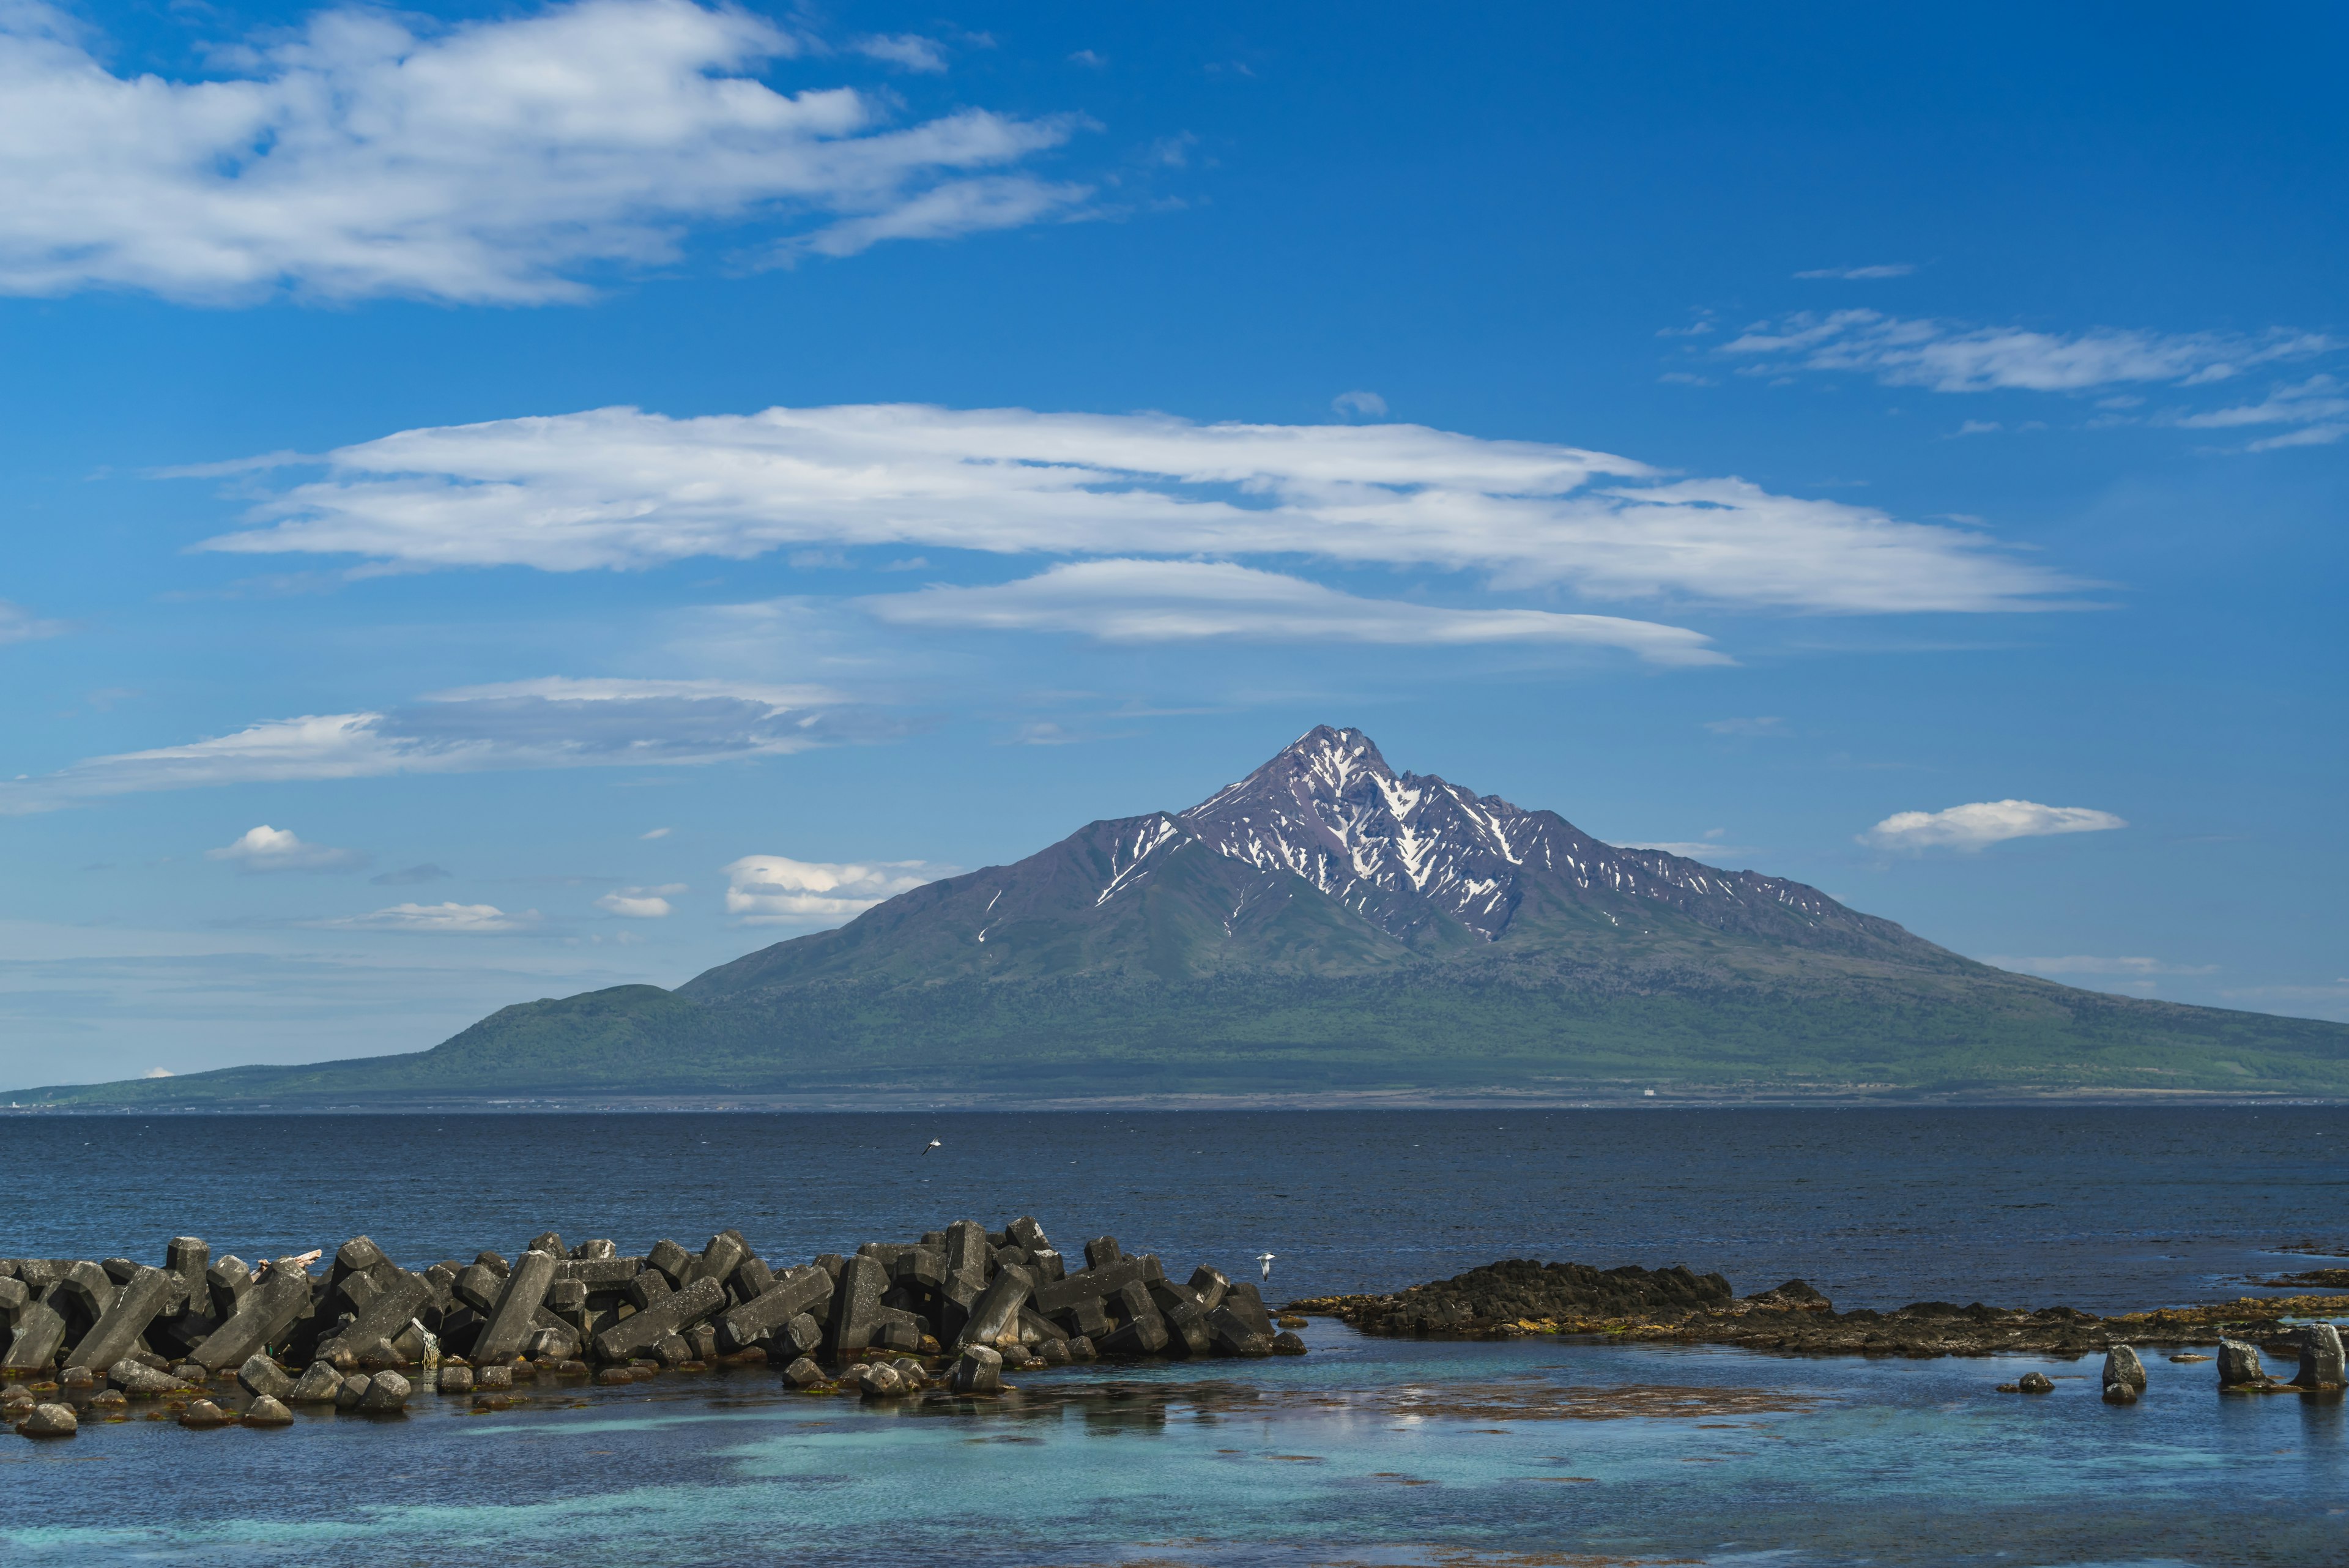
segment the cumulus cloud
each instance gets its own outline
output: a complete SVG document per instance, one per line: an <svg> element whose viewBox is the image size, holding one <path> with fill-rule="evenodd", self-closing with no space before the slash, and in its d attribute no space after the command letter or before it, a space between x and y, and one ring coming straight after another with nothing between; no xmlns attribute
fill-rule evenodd
<svg viewBox="0 0 2349 1568"><path fill-rule="evenodd" d="M917 861L854 864L809 863L777 856L750 856L735 860L723 868L730 880L725 896L725 909L747 924L795 923L847 919L889 898L935 880L949 869Z"/></svg>
<svg viewBox="0 0 2349 1568"><path fill-rule="evenodd" d="M1901 521L1868 507L1776 495L1736 478L1656 481L1654 471L1626 458L1548 443L1486 440L1412 425L1200 425L1162 415L1095 416L893 405L833 407L674 420L626 408L405 431L329 454L326 477L286 488L259 509L253 527L208 541L216 551L351 555L419 568L524 565L553 571L640 567L701 556L744 559L781 548L888 545L1077 556L1281 556L1479 572L1498 587L1564 587L1611 600L1677 595L1749 606L1837 612L1976 611L2037 607L2075 584L1971 531Z"/></svg>
<svg viewBox="0 0 2349 1568"><path fill-rule="evenodd" d="M685 884L669 884L658 887L623 888L606 893L595 899L595 907L615 915L634 919L664 919L674 911L668 898L688 891Z"/></svg>
<svg viewBox="0 0 2349 1568"><path fill-rule="evenodd" d="M2013 838L2115 830L2127 826L2126 820L2113 814L2091 808L2046 805L2023 800L2006 800L1965 804L1937 812L1909 811L1889 816L1859 837L1861 842L1884 848L1913 850L1943 847L1971 852Z"/></svg>
<svg viewBox="0 0 2349 1568"><path fill-rule="evenodd" d="M1940 392L1976 392L2004 389L2075 392L2115 384L2163 382L2189 386L2225 379L2258 364L2329 352L2341 345L2321 335L2280 328L2254 336L2218 333L2170 334L2102 327L2070 335L1926 319L1901 319L1864 308L1824 314L1804 313L1756 325L1718 348L1720 354L1749 358L1760 370L1857 371L1889 384L1923 387Z"/></svg>
<svg viewBox="0 0 2349 1568"><path fill-rule="evenodd" d="M492 905L448 902L427 906L412 902L399 904L368 913L319 922L326 927L422 933L474 934L507 932L525 929L541 919L535 909L511 915Z"/></svg>
<svg viewBox="0 0 2349 1568"><path fill-rule="evenodd" d="M1341 393L1332 400L1332 410L1340 413L1372 418L1382 418L1388 413L1388 405L1381 396L1373 391L1356 389Z"/></svg>
<svg viewBox="0 0 2349 1568"><path fill-rule="evenodd" d="M1732 663L1696 631L1648 621L1528 609L1453 609L1408 602L1356 597L1299 578L1224 563L1115 559L1059 566L1029 579L995 587L941 587L861 600L869 613L894 625L1081 633L1111 642L1141 643L1219 639L1436 646L1505 643L1541 643L1622 649L1658 665Z"/></svg>
<svg viewBox="0 0 2349 1568"><path fill-rule="evenodd" d="M269 720L225 735L161 748L90 758L49 774L0 784L0 815L38 812L112 795L209 785L553 767L705 763L731 758L783 754L895 731L820 689L709 680L636 680L550 678L436 693L405 709Z"/></svg>
<svg viewBox="0 0 2349 1568"><path fill-rule="evenodd" d="M0 645L41 639L60 635L69 628L65 622L40 618L13 603L0 599Z"/></svg>
<svg viewBox="0 0 2349 1568"><path fill-rule="evenodd" d="M262 825L253 827L231 844L206 851L206 858L232 862L246 874L283 871L327 872L357 869L370 857L358 851L302 842L294 832Z"/></svg>
<svg viewBox="0 0 2349 1568"><path fill-rule="evenodd" d="M1912 275L1917 269L1913 264L1899 263L1816 269L1799 271L1793 275L1798 279L1812 280L1871 281L1901 277Z"/></svg>
<svg viewBox="0 0 2349 1568"><path fill-rule="evenodd" d="M418 30L391 10L349 7L319 12L297 31L231 50L237 74L199 82L115 75L90 52L65 12L33 0L0 7L0 292L42 295L107 286L214 304L250 301L283 289L326 300L391 296L514 305L583 299L597 270L670 263L695 227L744 223L862 234L861 241L813 247L838 255L886 237L935 238L1028 220L1082 200L1084 188L1030 180L1017 167L1068 139L1077 121L1011 118L975 109L921 123L892 124L889 100L840 87L780 93L756 78L768 61L806 53L801 38L747 9L676 0L580 0L517 16ZM926 39L865 39L856 47L917 70L944 65ZM954 196L972 178L986 182L980 198Z"/></svg>

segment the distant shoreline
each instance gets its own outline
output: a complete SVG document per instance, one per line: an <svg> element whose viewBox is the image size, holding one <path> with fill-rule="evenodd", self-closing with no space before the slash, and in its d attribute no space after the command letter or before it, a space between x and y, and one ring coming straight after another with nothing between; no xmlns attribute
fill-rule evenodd
<svg viewBox="0 0 2349 1568"><path fill-rule="evenodd" d="M1442 1093L1403 1090L1319 1094L1098 1096L1046 1097L874 1090L761 1096L521 1096L286 1105L261 1102L176 1106L0 1105L0 1116L312 1116L382 1115L905 1113L1026 1114L1478 1110L1767 1109L2009 1109L2054 1106L2327 1107L2349 1105L2349 1099L2279 1094L2099 1089L2010 1091L1997 1095L1923 1093L1816 1094L1660 1089L1654 1094Z"/></svg>

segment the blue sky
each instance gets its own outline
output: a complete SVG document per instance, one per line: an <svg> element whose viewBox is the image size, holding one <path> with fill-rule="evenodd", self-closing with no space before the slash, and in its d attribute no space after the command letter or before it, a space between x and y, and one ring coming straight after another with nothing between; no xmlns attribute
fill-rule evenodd
<svg viewBox="0 0 2349 1568"><path fill-rule="evenodd" d="M2344 143L2327 72L2346 41L2337 9L1997 8L1920 20L1859 7L759 7L609 0L556 7L17 6L0 24L0 442L11 547L1 573L0 1075L23 1084L423 1048L503 1002L691 973L930 877L1023 856L1090 819L1191 804L1319 722L1363 726L1395 763L1562 814L1596 835L1799 878L1972 956L2131 994L2344 1019L2341 527L2349 434Z"/></svg>

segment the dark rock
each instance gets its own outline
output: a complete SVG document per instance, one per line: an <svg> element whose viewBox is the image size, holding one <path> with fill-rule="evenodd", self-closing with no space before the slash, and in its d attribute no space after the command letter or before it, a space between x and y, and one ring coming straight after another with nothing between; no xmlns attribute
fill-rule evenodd
<svg viewBox="0 0 2349 1568"><path fill-rule="evenodd" d="M955 1393L964 1395L982 1395L1000 1392L1002 1358L999 1353L988 1345L972 1345L962 1349L948 1376L948 1386Z"/></svg>
<svg viewBox="0 0 2349 1568"><path fill-rule="evenodd" d="M373 1376L368 1374L357 1374L344 1378L335 1393L334 1403L338 1410L354 1410L358 1408L372 1384Z"/></svg>
<svg viewBox="0 0 2349 1568"><path fill-rule="evenodd" d="M436 1383L437 1392L443 1395L464 1395L471 1392L475 1382L473 1370L468 1366L445 1366L439 1369Z"/></svg>
<svg viewBox="0 0 2349 1568"><path fill-rule="evenodd" d="M398 1372L387 1370L373 1375L357 1406L362 1411L378 1414L402 1412L413 1390L409 1381Z"/></svg>
<svg viewBox="0 0 2349 1568"><path fill-rule="evenodd" d="M2141 1393L2147 1386L2147 1376L2142 1362L2133 1348L2126 1345L2116 1345L2109 1349L2103 1366L2102 1382L2108 1388L2116 1385L2126 1385Z"/></svg>
<svg viewBox="0 0 2349 1568"><path fill-rule="evenodd" d="M802 1355L787 1365L782 1373L784 1380L797 1387L806 1387L825 1382L824 1374L812 1359Z"/></svg>
<svg viewBox="0 0 2349 1568"><path fill-rule="evenodd" d="M247 1392L258 1397L264 1397L283 1399L291 1394L295 1386L295 1380L278 1363L264 1355L257 1354L246 1360L239 1368L236 1380Z"/></svg>
<svg viewBox="0 0 2349 1568"><path fill-rule="evenodd" d="M336 1401L344 1379L340 1372L326 1361L313 1361L295 1381L294 1387L285 1397L289 1403L308 1404L330 1403Z"/></svg>
<svg viewBox="0 0 2349 1568"><path fill-rule="evenodd" d="M286 1405L274 1396L262 1395L254 1399L243 1413L243 1425L261 1428L280 1427L291 1424L294 1416Z"/></svg>
<svg viewBox="0 0 2349 1568"><path fill-rule="evenodd" d="M200 1398L191 1402L182 1410L178 1418L179 1424L191 1428L214 1428L230 1425L232 1418L225 1410L210 1399Z"/></svg>
<svg viewBox="0 0 2349 1568"><path fill-rule="evenodd" d="M1272 1353L1278 1355L1307 1355L1308 1348L1302 1338L1293 1332L1285 1330L1272 1336L1270 1346Z"/></svg>
<svg viewBox="0 0 2349 1568"><path fill-rule="evenodd" d="M2233 1339L2221 1339L2218 1360L2219 1384L2223 1388L2264 1386L2273 1381L2264 1369L2257 1347L2248 1343Z"/></svg>
<svg viewBox="0 0 2349 1568"><path fill-rule="evenodd" d="M75 1435L78 1425L77 1415L70 1405L59 1403L44 1403L36 1405L16 1428L24 1437L35 1438L64 1438Z"/></svg>
<svg viewBox="0 0 2349 1568"><path fill-rule="evenodd" d="M2292 1383L2296 1386L2308 1389L2342 1387L2345 1382L2343 1345L2337 1328L2330 1323L2305 1325L2300 1332L2298 1347L2299 1366Z"/></svg>
<svg viewBox="0 0 2349 1568"><path fill-rule="evenodd" d="M2054 1386L2052 1380L2044 1374L2034 1371L2023 1375L2017 1381L2016 1387L2021 1392L2032 1394L2053 1393Z"/></svg>

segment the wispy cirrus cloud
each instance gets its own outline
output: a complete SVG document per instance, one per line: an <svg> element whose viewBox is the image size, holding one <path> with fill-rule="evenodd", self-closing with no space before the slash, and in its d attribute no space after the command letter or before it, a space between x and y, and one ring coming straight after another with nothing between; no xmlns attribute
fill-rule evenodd
<svg viewBox="0 0 2349 1568"><path fill-rule="evenodd" d="M206 851L206 858L234 864L242 873L254 874L285 871L329 872L358 869L366 865L370 857L357 850L303 842L294 832L264 824L248 830L229 845Z"/></svg>
<svg viewBox="0 0 2349 1568"><path fill-rule="evenodd" d="M551 678L437 692L407 708L265 721L230 733L155 749L89 758L51 774L0 784L0 815L40 812L127 794L252 783L279 783L425 774L587 766L686 765L789 753L897 732L895 726L820 689L712 680L636 680Z"/></svg>
<svg viewBox="0 0 2349 1568"><path fill-rule="evenodd" d="M504 933L530 929L542 919L535 909L511 914L492 905L448 902L423 906L410 901L364 914L316 922L325 928L461 935Z"/></svg>
<svg viewBox="0 0 2349 1568"><path fill-rule="evenodd" d="M1147 643L1213 639L1342 642L1426 646L1523 643L1620 649L1661 666L1733 663L1696 631L1649 621L1529 609L1451 608L1403 601L1359 597L1296 577L1224 563L1114 559L1058 566L1034 577L994 587L944 587L865 598L861 605L876 618L903 626L1080 633L1110 642Z"/></svg>
<svg viewBox="0 0 2349 1568"><path fill-rule="evenodd" d="M1893 279L1913 275L1918 269L1913 264L1895 263L1823 268L1799 271L1793 275L1798 280L1874 281Z"/></svg>
<svg viewBox="0 0 2349 1568"><path fill-rule="evenodd" d="M770 61L811 54L806 39L749 10L683 0L588 0L441 27L419 27L404 13L351 6L317 12L292 34L261 37L226 54L237 73L202 81L116 76L91 53L78 23L38 0L0 9L0 292L39 295L111 287L203 303L245 303L280 291L335 301L382 296L520 305L586 299L599 273L673 262L691 233L731 224L797 232L801 249L841 256L886 238L937 238L1035 220L1081 202L1087 188L1019 171L1035 155L1066 142L1081 121L966 110L920 123L895 124L892 100L844 86L778 92L757 77ZM861 40L854 48L914 70L943 69L936 46L911 36Z"/></svg>
<svg viewBox="0 0 2349 1568"><path fill-rule="evenodd" d="M288 487L257 509L252 527L208 541L215 551L347 555L418 568L519 565L556 571L647 566L701 556L744 559L782 548L900 545L1077 556L1280 556L1481 573L1495 589L1561 587L1602 600L1680 596L1752 607L1842 614L2039 608L2078 585L1971 530L1901 521L1872 508L1775 494L1736 478L1667 480L1638 461L1558 444L1487 440L1413 425L1202 425L1162 415L1106 416L879 404L674 420L626 408L405 431L329 454L326 478Z"/></svg>
<svg viewBox="0 0 2349 1568"><path fill-rule="evenodd" d="M2015 838L2116 830L2128 826L2125 819L2111 813L2092 808L2047 805L2017 798L1991 802L1969 803L1936 812L1909 811L1889 815L1860 836L1860 842L1882 848L1911 851L1942 847L1970 852Z"/></svg>
<svg viewBox="0 0 2349 1568"><path fill-rule="evenodd" d="M2176 416L2172 421L2182 428L2220 430L2280 424L2302 427L2251 442L2247 450L2256 452L2295 446L2332 444L2349 435L2349 391L2333 375L2319 374L2294 384L2276 386L2262 401Z"/></svg>
<svg viewBox="0 0 2349 1568"><path fill-rule="evenodd" d="M750 856L739 858L723 868L730 880L725 896L725 909L747 924L797 923L849 919L887 898L953 873L953 868L915 861L861 863L812 863L778 856Z"/></svg>
<svg viewBox="0 0 2349 1568"><path fill-rule="evenodd" d="M15 604L0 599L0 646L15 643L42 639L61 635L70 628L67 623L38 618Z"/></svg>
<svg viewBox="0 0 2349 1568"><path fill-rule="evenodd" d="M2160 383L2191 387L2228 379L2254 366L2332 352L2343 345L2323 335L2280 327L2261 334L2176 333L2104 327L2065 334L1930 319L1905 319L1862 308L1826 313L1800 313L1754 325L1714 351L1747 359L1757 371L1858 372L1892 385L1922 387L1938 392L1982 392L2000 389L2075 393L2114 385Z"/></svg>

